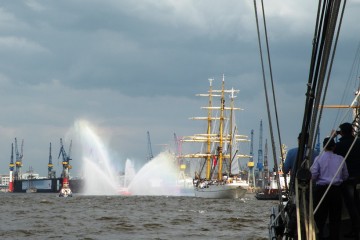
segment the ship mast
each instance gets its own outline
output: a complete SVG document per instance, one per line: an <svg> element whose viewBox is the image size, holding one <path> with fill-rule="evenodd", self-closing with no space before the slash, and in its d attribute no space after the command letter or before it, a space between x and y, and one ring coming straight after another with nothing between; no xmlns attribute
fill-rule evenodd
<svg viewBox="0 0 360 240"><path fill-rule="evenodd" d="M208 116L207 123L208 121L207 130L207 149L206 166L206 179L210 179L211 167L211 139L210 137L211 133L212 115L212 83L213 79L209 78L210 87L209 92L209 101Z"/></svg>
<svg viewBox="0 0 360 240"><path fill-rule="evenodd" d="M224 79L224 74L223 76L222 82L221 97L220 116L220 121L219 132L220 136L218 150L219 157L218 162L219 160L218 175L218 180L222 180L222 173L223 155L223 134L224 116L225 103L224 94L224 84L225 80Z"/></svg>
<svg viewBox="0 0 360 240"><path fill-rule="evenodd" d="M236 157L237 152L236 152L234 157L233 156L232 153L233 147L233 143L234 139L233 138L235 134L235 128L233 132L233 120L234 102L234 98L236 97L234 94L235 90L233 88L229 91L231 92L230 99L231 99L230 110L230 119L229 144L229 157L230 155L229 162L229 174L231 174L232 167L232 163L233 159L234 158Z"/></svg>
<svg viewBox="0 0 360 240"><path fill-rule="evenodd" d="M182 137L181 142L197 142L206 144L204 153L198 153L180 155L183 158L203 158L205 161L200 171L204 170L205 179L211 179L215 175L217 179L221 180L222 174L223 160L224 162L227 158L231 164L232 158L247 158L250 156L242 154L232 153L234 146L231 145L238 142L245 142L249 141L245 135L237 135L235 129L233 132L234 120L234 110L241 110L243 109L234 107L234 102L235 94L239 92L239 90L225 90L225 80L223 75L222 84L222 89L218 90L219 89L214 90L212 83L214 79L209 79L210 88L207 94L197 94L195 96L208 97L208 106L200 107L203 109L207 109L207 117L191 117L192 120L207 120L207 129L205 134L196 134L192 136L188 136ZM231 117L230 126L231 132L230 134L226 129L224 133L224 121L228 119L225 116L225 111L230 111ZM230 107L225 107L225 93L230 93L231 103ZM213 97L220 97L220 106L213 106ZM219 125L217 126L218 132L213 134L215 127L213 128L214 120L219 120ZM224 144L230 144L229 151L226 153L223 152L224 148ZM220 116L213 116L214 110L220 111ZM218 146L215 152L212 148L214 143ZM215 169L219 171L218 175L214 174Z"/></svg>

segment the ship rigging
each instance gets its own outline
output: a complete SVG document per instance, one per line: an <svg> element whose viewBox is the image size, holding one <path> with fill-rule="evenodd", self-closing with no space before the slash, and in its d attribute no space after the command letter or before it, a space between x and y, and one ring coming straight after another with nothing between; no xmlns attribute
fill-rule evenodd
<svg viewBox="0 0 360 240"><path fill-rule="evenodd" d="M194 158L203 159L200 169L195 175L194 184L195 196L209 198L240 198L244 196L247 191L248 183L240 179L238 175L239 171L239 167L235 167L238 163L238 158L249 158L249 155L239 153L236 145L240 142L248 142L247 136L237 134L237 128L234 121L235 117L234 110L242 110L234 105L235 94L240 91L232 89L228 90L225 89L225 79L223 75L221 90L214 90L212 85L213 79L209 79L210 87L208 94L198 94L198 96L208 97L208 107L201 107L207 110L207 117L196 117L191 119L200 120L205 120L207 123L207 129L205 134L196 134L192 136L183 137L180 141L184 142L203 143L206 149L202 153L185 154L180 157L185 158ZM225 106L225 93L230 93L230 102L229 106ZM220 106L213 106L213 97L220 97ZM219 110L219 116L217 113Z"/></svg>
<svg viewBox="0 0 360 240"><path fill-rule="evenodd" d="M301 135L296 163L291 178L287 194L289 200L285 203L279 198L279 204L272 209L269 230L269 239L316 239L316 228L314 220L314 214L317 208L313 206L311 173L309 169L312 163L311 162L316 143L316 138L322 117L322 109L315 106L323 106L326 98L332 68L346 4L346 0L320 0L319 2L314 33L309 75L307 84L305 106L301 130ZM270 111L262 53L257 13L256 0L254 0L255 13L257 25L260 54L264 84L264 88L268 113L269 126L271 133L275 167L277 167L275 151L275 143L273 140L273 128ZM276 105L275 96L267 34L264 8L263 1L261 1L267 51L268 63L272 88L274 110L276 118L279 140L281 147L281 142Z"/></svg>

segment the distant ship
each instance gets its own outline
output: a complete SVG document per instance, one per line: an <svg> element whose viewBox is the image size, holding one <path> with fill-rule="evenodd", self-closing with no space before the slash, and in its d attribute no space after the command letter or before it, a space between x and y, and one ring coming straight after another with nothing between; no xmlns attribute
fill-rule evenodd
<svg viewBox="0 0 360 240"><path fill-rule="evenodd" d="M288 175L285 177L282 171L282 164L280 164L280 166L277 171L269 172L268 168L265 169L265 175L267 175L267 181L265 181L265 186L256 192L255 197L259 200L278 200L282 199L283 201L287 200L286 186L290 181L290 176ZM283 143L281 150L282 148L281 158L285 160L287 153L286 147ZM267 156L267 143L266 141L265 148L265 156Z"/></svg>
<svg viewBox="0 0 360 240"><path fill-rule="evenodd" d="M285 177L280 172L279 174L280 186L280 190L278 186L276 176L275 178L276 173L272 173L275 175L271 177L270 178L268 185L263 188L255 194L256 199L261 200L279 200L281 196L282 200L286 200L286 195L287 195L285 191ZM289 180L290 182L290 177L288 176L286 180L288 184Z"/></svg>
<svg viewBox="0 0 360 240"><path fill-rule="evenodd" d="M194 191L196 197L207 198L227 198L231 199L244 197L247 192L249 185L247 181L241 179L239 172L239 158L243 157L247 158L250 156L239 154L238 144L241 142L249 141L245 135L238 135L237 130L234 111L241 109L234 106L235 93L239 93L239 90L225 90L225 81L223 76L221 90L212 90L212 83L213 79L209 79L210 83L210 89L208 94L199 94L199 96L204 96L209 98L209 102L208 106L203 108L207 109L207 117L198 117L192 119L207 120L207 131L203 134L197 134L193 136L185 137L180 141L184 142L203 143L206 149L199 153L182 155L183 158L196 158L201 159L199 169L196 173L193 182ZM213 106L212 102L214 97L220 97L220 106ZM230 93L230 102L229 106L225 106L225 93Z"/></svg>

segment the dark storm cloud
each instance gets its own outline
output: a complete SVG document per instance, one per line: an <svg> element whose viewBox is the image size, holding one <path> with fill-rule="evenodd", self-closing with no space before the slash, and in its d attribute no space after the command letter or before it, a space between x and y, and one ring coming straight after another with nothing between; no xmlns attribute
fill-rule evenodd
<svg viewBox="0 0 360 240"><path fill-rule="evenodd" d="M197 25L193 26L189 23L185 23L171 16L171 12L176 10L174 5L158 9L156 4L148 4L146 9L138 9L138 5L120 2L119 4L108 2L98 5L93 2L70 2L65 1L58 3L49 2L45 3L39 3L36 7L33 1L26 5L18 4L6 6L5 10L10 12L15 11L14 15L18 21L27 25L27 42L38 44L44 52L28 58L21 52L12 56L17 59L22 59L24 71L19 71L9 68L4 68L3 72L13 76L14 80L35 84L48 81L54 78L60 79L64 84L78 88L106 88L117 89L124 94L135 95L161 95L165 93L158 86L163 86L168 94L180 94L175 89L185 81L189 81L188 88L194 88L195 80L201 78L210 73L208 69L214 69L214 74L220 74L234 68L234 64L242 64L246 63L239 57L245 57L249 55L245 48L238 47L244 45L235 37L240 32L238 28L231 34L214 29L205 22L205 30ZM146 12L154 12L154 17ZM31 71L32 75L24 74ZM159 13L155 10L165 11ZM10 58L10 64L14 61Z"/></svg>
<svg viewBox="0 0 360 240"><path fill-rule="evenodd" d="M158 144L168 143L176 132L180 136L201 132L200 123L189 122L188 117L204 115L199 108L205 104L194 95L208 90L208 78L215 78L214 84L218 89L224 73L227 87L239 89L237 104L245 110L240 113L240 133L247 134L255 128L255 145L257 145L260 118L264 123L264 140L268 134L263 85L253 5L253 1L181 0L146 0L136 1L116 0L96 1L88 0L42 1L28 0L24 1L3 1L0 6L0 98L2 113L0 117L0 153L7 159L10 143L16 137L25 139L26 164L32 164L37 171L46 171L46 158L48 145L51 140L57 153L60 137L65 137L76 119L83 118L95 123L110 139L109 148L123 160L127 157L145 160L147 147L146 132L150 130L154 145L154 153L162 150ZM280 113L280 121L284 134L283 140L289 147L295 144L302 116L317 5L315 1L298 1L273 1L265 4L270 50L275 84ZM359 3L353 0L347 7L334 72L337 79L347 76L354 57L358 40L357 28ZM2 169L8 169L8 160L1 162ZM35 166L34 159L43 159L44 163ZM79 161L74 160L74 171L79 168ZM340 87L334 84L335 89Z"/></svg>

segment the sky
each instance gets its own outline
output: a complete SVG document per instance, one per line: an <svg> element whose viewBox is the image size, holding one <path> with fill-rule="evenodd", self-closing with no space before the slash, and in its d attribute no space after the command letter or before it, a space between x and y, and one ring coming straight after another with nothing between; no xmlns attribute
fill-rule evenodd
<svg viewBox="0 0 360 240"><path fill-rule="evenodd" d="M150 135L153 156L158 154L174 144L174 133L178 137L204 132L203 124L189 120L190 117L207 115L200 107L207 105L205 100L194 95L208 91L208 78L215 78L213 85L220 89L221 79L225 75L225 86L241 90L236 97L236 105L244 109L237 117L239 133L249 135L254 129L254 160L259 148L259 124L263 120L263 143L270 138L262 77L253 1L178 0L105 0L101 1L87 0L40 1L26 0L22 1L0 1L0 173L8 174L12 143L17 137L19 147L23 139L23 172L31 167L42 176L46 175L49 156L49 144L52 143L52 159L58 174L61 170L61 162L58 158L61 137L67 150L72 139L72 175L79 175L81 167L80 144L76 142L73 129L77 120L86 120L104 142L111 156L114 168L121 170L126 159L134 160L139 168L148 158L148 131ZM294 146L301 127L317 6L317 2L312 0L298 0L288 1L264 1L270 50L282 141L289 148ZM342 93L343 83L350 78L358 79L352 68L359 41L358 13L360 9L360 0L348 1L332 74L334 79L329 87L329 104L340 104L336 101ZM321 136L325 136L336 123L330 117L321 129ZM258 8L260 20L262 16Z"/></svg>

